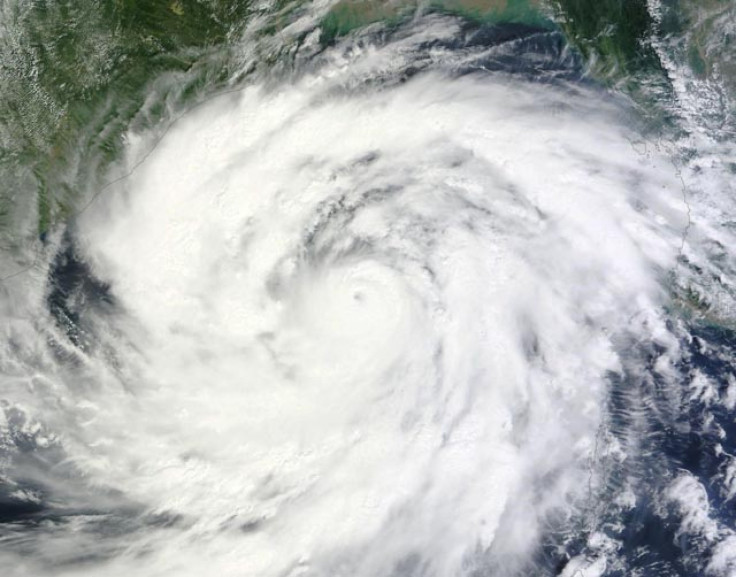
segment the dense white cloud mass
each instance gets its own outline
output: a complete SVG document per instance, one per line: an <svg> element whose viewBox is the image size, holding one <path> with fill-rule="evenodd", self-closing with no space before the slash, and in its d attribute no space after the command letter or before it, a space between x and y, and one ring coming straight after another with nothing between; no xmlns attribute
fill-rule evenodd
<svg viewBox="0 0 736 577"><path fill-rule="evenodd" d="M464 575L487 563L501 576L525 567L547 527L564 519L587 519L608 376L621 371L621 349L638 338L674 346L662 318L662 280L675 265L687 219L679 177L667 159L633 147L624 106L593 90L560 82L541 83L483 71L464 75L445 70L423 72L400 82L382 82L402 52L392 45L327 59L291 81L254 82L242 91L218 97L181 118L135 172L95 201L75 225L75 245L95 276L108 284L115 305L86 313L95 341L84 353L51 351L43 342L51 323L40 310L42 295L14 293L13 307L34 312L33 321L10 318L4 361L39 366L34 375L16 376L30 392L12 394L63 451L65 482L28 465L69 500L137 511L139 526L102 531L104 545L80 565L94 533L50 528L34 537L39 554L6 553L16 575L331 576ZM131 135L127 164L141 159L147 139Z"/></svg>

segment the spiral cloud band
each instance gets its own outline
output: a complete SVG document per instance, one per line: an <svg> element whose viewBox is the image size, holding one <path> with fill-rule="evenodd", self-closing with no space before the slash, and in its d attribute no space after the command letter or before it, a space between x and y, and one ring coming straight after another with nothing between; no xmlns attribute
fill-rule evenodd
<svg viewBox="0 0 736 577"><path fill-rule="evenodd" d="M99 520L78 517L90 530L45 532L43 553L16 566L36 574L283 576L471 575L484 565L509 576L526 568L552 527L576 522L596 527L592 495L602 475L597 460L609 379L622 370L622 356L637 340L668 342L662 283L675 266L688 220L680 180L667 158L635 146L626 106L587 86L437 64L401 77L402 42L335 49L299 75L253 82L239 92L219 96L182 117L135 170L92 204L74 226L73 250L105 295L82 319L95 340L73 352L40 351L46 367L33 380L34 393L21 401L49 431L59 431L66 477L59 498L72 503L83 493L96 495L98 510L133 511L134 525L103 530L105 558L76 563ZM131 168L143 158L149 140L131 135L126 161ZM17 330L18 347L33 348L42 319ZM34 475L53 487L55 474L34 466Z"/></svg>

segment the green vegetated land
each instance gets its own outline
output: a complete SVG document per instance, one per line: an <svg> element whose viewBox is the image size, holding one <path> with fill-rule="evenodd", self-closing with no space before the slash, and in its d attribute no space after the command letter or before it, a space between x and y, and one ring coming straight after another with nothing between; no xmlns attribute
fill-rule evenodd
<svg viewBox="0 0 736 577"><path fill-rule="evenodd" d="M654 32L653 23L645 0L597 0L593 2L586 0L553 0L560 25L567 36L579 49L585 57L592 60L594 72L600 76L610 78L620 78L646 69L659 67L659 61L648 40Z"/></svg>
<svg viewBox="0 0 736 577"><path fill-rule="evenodd" d="M32 2L3 2L0 7L0 175L6 185L0 191L0 232L12 230L14 207L34 204L40 235L72 212L80 183L101 179L109 162L120 154L123 135L133 122L154 123L163 116L168 97L183 100L226 79L230 72L222 48L228 47L252 15L250 0L36 0ZM643 0L429 0L422 0L422 8L462 16L480 23L516 22L544 28L559 28L590 63L591 73L604 82L621 83L632 92L667 81L649 39L655 34L679 34L684 44L682 50L697 75L736 79L731 37L720 43L712 43L713 30L735 16L733 4L727 0L665 0L665 18L658 31ZM322 20L322 42L326 44L374 22L397 23L416 12L419 0L340 0ZM265 33L275 32L287 20L288 8L300 4L300 0L277 0L270 10L283 16L273 18Z"/></svg>
<svg viewBox="0 0 736 577"><path fill-rule="evenodd" d="M183 95L210 81L213 67L204 64L217 53L213 48L226 42L236 23L245 21L247 3L228 0L37 0L33 2L3 3L0 12L0 170L6 185L0 191L0 219L9 217L35 188L39 234L46 232L52 223L66 217L78 195L76 185L104 171L106 164L118 155L122 142L122 136L134 117L142 113L154 122L164 102L148 102L150 82L167 74L181 76ZM0 221L4 231L11 223Z"/></svg>
<svg viewBox="0 0 736 577"><path fill-rule="evenodd" d="M670 35L672 43L679 53L679 57L687 63L697 78L721 81L732 99L736 94L736 3L731 0L679 0L670 2L663 25L665 33Z"/></svg>

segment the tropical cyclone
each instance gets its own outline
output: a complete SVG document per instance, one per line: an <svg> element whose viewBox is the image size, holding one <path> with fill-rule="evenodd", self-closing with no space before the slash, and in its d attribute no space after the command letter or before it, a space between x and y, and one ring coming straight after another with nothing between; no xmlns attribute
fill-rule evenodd
<svg viewBox="0 0 736 577"><path fill-rule="evenodd" d="M626 107L591 88L434 64L407 78L396 71L426 38L422 29L405 41L332 52L289 81L255 81L241 91L214 99L179 120L141 165L80 215L73 232L75 251L109 292L113 309L87 311L97 344L85 354L85 371L52 370L47 394L33 398L32 416L61 435L61 445L83 484L146 513L176 520L166 527L143 525L113 538L109 557L88 567L94 575L458 575L489 566L498 576L528 569L550 525L584 518L600 476L595 460L610 376L622 372L622 356L633 341L644 340L674 345L663 315L662 280L674 266L687 220L679 180L667 158L635 152ZM33 569L35 575L62 574L47 553ZM84 532L64 536L50 529L46 541L90 539ZM127 163L135 164L141 155L131 140Z"/></svg>

